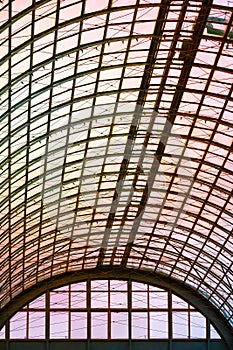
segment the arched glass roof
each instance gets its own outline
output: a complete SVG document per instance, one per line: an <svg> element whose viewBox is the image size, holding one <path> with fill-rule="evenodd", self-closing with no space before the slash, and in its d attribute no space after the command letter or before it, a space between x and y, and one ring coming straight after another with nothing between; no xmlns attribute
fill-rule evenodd
<svg viewBox="0 0 233 350"><path fill-rule="evenodd" d="M232 1L115 0L87 1L63 0L3 0L0 5L0 37L1 53L0 70L1 112L0 123L1 133L0 154L1 306L5 305L24 290L46 279L66 272L105 266L116 266L160 272L191 286L219 309L229 322L233 325L232 294L232 182L233 161L232 156L232 121L233 99L232 70L233 54Z"/></svg>

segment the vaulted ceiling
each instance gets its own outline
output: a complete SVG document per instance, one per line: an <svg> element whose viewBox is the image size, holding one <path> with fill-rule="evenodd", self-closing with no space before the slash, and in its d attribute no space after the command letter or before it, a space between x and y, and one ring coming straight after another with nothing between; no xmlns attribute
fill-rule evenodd
<svg viewBox="0 0 233 350"><path fill-rule="evenodd" d="M233 129L233 50L232 7L230 1L146 0L39 0L3 0L0 5L0 95L0 235L1 305L5 306L23 291L43 280L72 271L113 266L161 273L190 286L219 309L229 323L233 325L232 292L233 279L232 266L233 243L232 238L233 208L232 194L233 174L232 141Z"/></svg>

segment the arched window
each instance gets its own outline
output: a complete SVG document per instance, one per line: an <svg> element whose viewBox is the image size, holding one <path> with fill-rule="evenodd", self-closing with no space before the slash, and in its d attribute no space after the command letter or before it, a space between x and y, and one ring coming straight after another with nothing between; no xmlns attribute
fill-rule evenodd
<svg viewBox="0 0 233 350"><path fill-rule="evenodd" d="M74 339L79 340L92 339L113 340L117 339L148 340L170 339L201 340L220 339L219 335L206 317L191 305L170 291L144 283L127 280L108 280L89 280L68 285L48 291L23 307L9 320L0 333L1 339L42 339Z"/></svg>

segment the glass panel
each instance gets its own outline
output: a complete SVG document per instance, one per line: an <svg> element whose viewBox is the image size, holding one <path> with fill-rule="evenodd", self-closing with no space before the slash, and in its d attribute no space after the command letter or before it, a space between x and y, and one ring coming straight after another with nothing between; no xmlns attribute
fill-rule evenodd
<svg viewBox="0 0 233 350"><path fill-rule="evenodd" d="M22 339L26 338L26 329L27 313L25 312L19 312L11 318L10 323L10 338L13 339Z"/></svg>
<svg viewBox="0 0 233 350"><path fill-rule="evenodd" d="M111 315L111 338L114 339L127 339L128 337L128 313L124 312L117 312L119 313L112 312Z"/></svg>
<svg viewBox="0 0 233 350"><path fill-rule="evenodd" d="M197 312L191 312L190 315L190 334L191 338L206 338L206 319L201 313Z"/></svg>
<svg viewBox="0 0 233 350"><path fill-rule="evenodd" d="M221 339L221 337L215 328L211 325L210 326L210 338L213 339Z"/></svg>
<svg viewBox="0 0 233 350"><path fill-rule="evenodd" d="M127 293L125 292L111 292L110 297L110 307L113 308L127 308Z"/></svg>
<svg viewBox="0 0 233 350"><path fill-rule="evenodd" d="M188 307L188 303L184 301L184 300L173 294L172 297L172 308L183 309L187 309Z"/></svg>
<svg viewBox="0 0 233 350"><path fill-rule="evenodd" d="M167 339L168 337L168 313L166 312L150 312L150 338L158 338Z"/></svg>
<svg viewBox="0 0 233 350"><path fill-rule="evenodd" d="M107 308L108 306L108 292L103 292L99 291L101 292L91 292L91 307L94 308Z"/></svg>
<svg viewBox="0 0 233 350"><path fill-rule="evenodd" d="M91 338L96 339L106 339L107 337L108 330L107 329L108 322L107 321L107 313L93 312L91 314Z"/></svg>
<svg viewBox="0 0 233 350"><path fill-rule="evenodd" d="M52 291L57 292L68 292L69 290L69 285L67 285L57 288L56 288Z"/></svg>
<svg viewBox="0 0 233 350"><path fill-rule="evenodd" d="M53 308L59 309L60 308L68 308L69 304L68 292L51 292L50 295L50 307Z"/></svg>
<svg viewBox="0 0 233 350"><path fill-rule="evenodd" d="M127 281L113 280L111 280L110 283L110 290L112 291L116 290L117 291L127 291L127 287L128 285Z"/></svg>
<svg viewBox="0 0 233 350"><path fill-rule="evenodd" d="M132 292L132 308L147 308L148 305L147 300L148 296L147 292Z"/></svg>
<svg viewBox="0 0 233 350"><path fill-rule="evenodd" d="M5 325L0 331L0 339L5 339Z"/></svg>
<svg viewBox="0 0 233 350"><path fill-rule="evenodd" d="M173 338L188 338L188 312L173 312Z"/></svg>
<svg viewBox="0 0 233 350"><path fill-rule="evenodd" d="M53 339L67 339L68 337L68 312L50 312L50 338Z"/></svg>
<svg viewBox="0 0 233 350"><path fill-rule="evenodd" d="M45 294L43 294L43 295L39 297L33 301L29 304L29 308L32 308L41 309L45 308Z"/></svg>
<svg viewBox="0 0 233 350"><path fill-rule="evenodd" d="M149 307L152 308L168 308L168 293L166 292L154 292L150 291L149 298Z"/></svg>
<svg viewBox="0 0 233 350"><path fill-rule="evenodd" d="M148 287L148 285L146 284L141 283L137 282L132 282L132 291L147 291Z"/></svg>
<svg viewBox="0 0 233 350"><path fill-rule="evenodd" d="M103 291L107 291L108 289L108 280L93 280L95 281L91 281L91 289L94 290Z"/></svg>
<svg viewBox="0 0 233 350"><path fill-rule="evenodd" d="M29 338L32 339L45 339L45 312L29 312Z"/></svg>
<svg viewBox="0 0 233 350"><path fill-rule="evenodd" d="M149 285L149 290L155 292L164 292L164 290L160 288L153 286Z"/></svg>
<svg viewBox="0 0 233 350"><path fill-rule="evenodd" d="M86 339L87 337L87 313L85 312L71 312L71 338L74 339Z"/></svg>
<svg viewBox="0 0 233 350"><path fill-rule="evenodd" d="M71 308L85 308L86 306L86 292L71 292Z"/></svg>
<svg viewBox="0 0 233 350"><path fill-rule="evenodd" d="M135 339L147 339L148 337L148 314L145 312L132 312L132 338Z"/></svg>
<svg viewBox="0 0 233 350"><path fill-rule="evenodd" d="M71 285L71 291L86 291L86 284L88 283L84 282L79 282L81 283L75 283Z"/></svg>

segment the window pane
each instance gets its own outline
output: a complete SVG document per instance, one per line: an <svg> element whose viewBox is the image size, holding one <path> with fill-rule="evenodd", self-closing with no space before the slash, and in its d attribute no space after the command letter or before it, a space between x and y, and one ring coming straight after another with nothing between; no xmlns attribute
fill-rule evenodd
<svg viewBox="0 0 233 350"><path fill-rule="evenodd" d="M201 313L197 312L191 312L190 315L190 326L191 338L206 338L206 319Z"/></svg>
<svg viewBox="0 0 233 350"><path fill-rule="evenodd" d="M5 339L5 325L0 331L0 339Z"/></svg>
<svg viewBox="0 0 233 350"><path fill-rule="evenodd" d="M188 304L185 301L173 294L172 297L172 308L182 309L186 309L188 308Z"/></svg>
<svg viewBox="0 0 233 350"><path fill-rule="evenodd" d="M64 339L68 338L68 312L51 312L50 315L50 338L53 339Z"/></svg>
<svg viewBox="0 0 233 350"><path fill-rule="evenodd" d="M91 307L94 308L107 308L108 306L108 292L103 292L99 291L101 292L91 292Z"/></svg>
<svg viewBox="0 0 233 350"><path fill-rule="evenodd" d="M86 291L86 282L82 282L78 283L75 283L71 285L71 291Z"/></svg>
<svg viewBox="0 0 233 350"><path fill-rule="evenodd" d="M166 312L150 312L150 338L158 338L167 339L168 337L168 313Z"/></svg>
<svg viewBox="0 0 233 350"><path fill-rule="evenodd" d="M32 339L44 339L45 337L45 312L29 312L29 338Z"/></svg>
<svg viewBox="0 0 233 350"><path fill-rule="evenodd" d="M173 312L173 338L187 338L188 336L188 313L186 312Z"/></svg>
<svg viewBox="0 0 233 350"><path fill-rule="evenodd" d="M29 308L34 308L41 309L45 308L45 294L43 294L43 295L37 298L29 304Z"/></svg>
<svg viewBox="0 0 233 350"><path fill-rule="evenodd" d="M99 280L95 281L91 281L91 289L94 290L103 291L107 291L108 289L108 280Z"/></svg>
<svg viewBox="0 0 233 350"><path fill-rule="evenodd" d="M160 288L153 286L149 285L149 289L150 291L159 292L164 292L164 290Z"/></svg>
<svg viewBox="0 0 233 350"><path fill-rule="evenodd" d="M112 291L116 290L117 291L127 291L127 282L125 281L119 281L111 280L110 283L110 290Z"/></svg>
<svg viewBox="0 0 233 350"><path fill-rule="evenodd" d="M132 338L135 339L147 339L148 337L148 322L147 313L145 312L132 312Z"/></svg>
<svg viewBox="0 0 233 350"><path fill-rule="evenodd" d="M53 308L68 308L68 293L64 292L51 292L50 295L50 307Z"/></svg>
<svg viewBox="0 0 233 350"><path fill-rule="evenodd" d="M74 339L86 339L87 337L87 313L85 312L71 312L71 338Z"/></svg>
<svg viewBox="0 0 233 350"><path fill-rule="evenodd" d="M168 293L166 292L150 292L149 298L149 302L150 308L168 308Z"/></svg>
<svg viewBox="0 0 233 350"><path fill-rule="evenodd" d="M147 292L132 292L132 308L147 308L147 299L148 295Z"/></svg>
<svg viewBox="0 0 233 350"><path fill-rule="evenodd" d="M124 312L117 312L119 313L112 312L111 315L111 338L116 339L127 339L128 337L128 313Z"/></svg>
<svg viewBox="0 0 233 350"><path fill-rule="evenodd" d="M148 285L144 283L134 282L132 282L132 290L135 291L147 291L147 289Z"/></svg>
<svg viewBox="0 0 233 350"><path fill-rule="evenodd" d="M86 306L86 292L71 292L71 308L85 308Z"/></svg>
<svg viewBox="0 0 233 350"><path fill-rule="evenodd" d="M69 290L69 285L65 285L65 286L60 287L53 290L55 292L68 292Z"/></svg>
<svg viewBox="0 0 233 350"><path fill-rule="evenodd" d="M19 338L17 339L22 339L26 338L26 316L27 316L26 312L19 312L11 318L10 323L10 338L14 339Z"/></svg>
<svg viewBox="0 0 233 350"><path fill-rule="evenodd" d="M210 338L213 339L221 339L221 337L215 328L211 325L210 326Z"/></svg>
<svg viewBox="0 0 233 350"><path fill-rule="evenodd" d="M113 308L127 308L127 293L125 292L111 292L110 298L111 302L110 307Z"/></svg>
<svg viewBox="0 0 233 350"><path fill-rule="evenodd" d="M93 312L91 315L91 337L95 339L106 339L107 337L107 313L105 313Z"/></svg>

